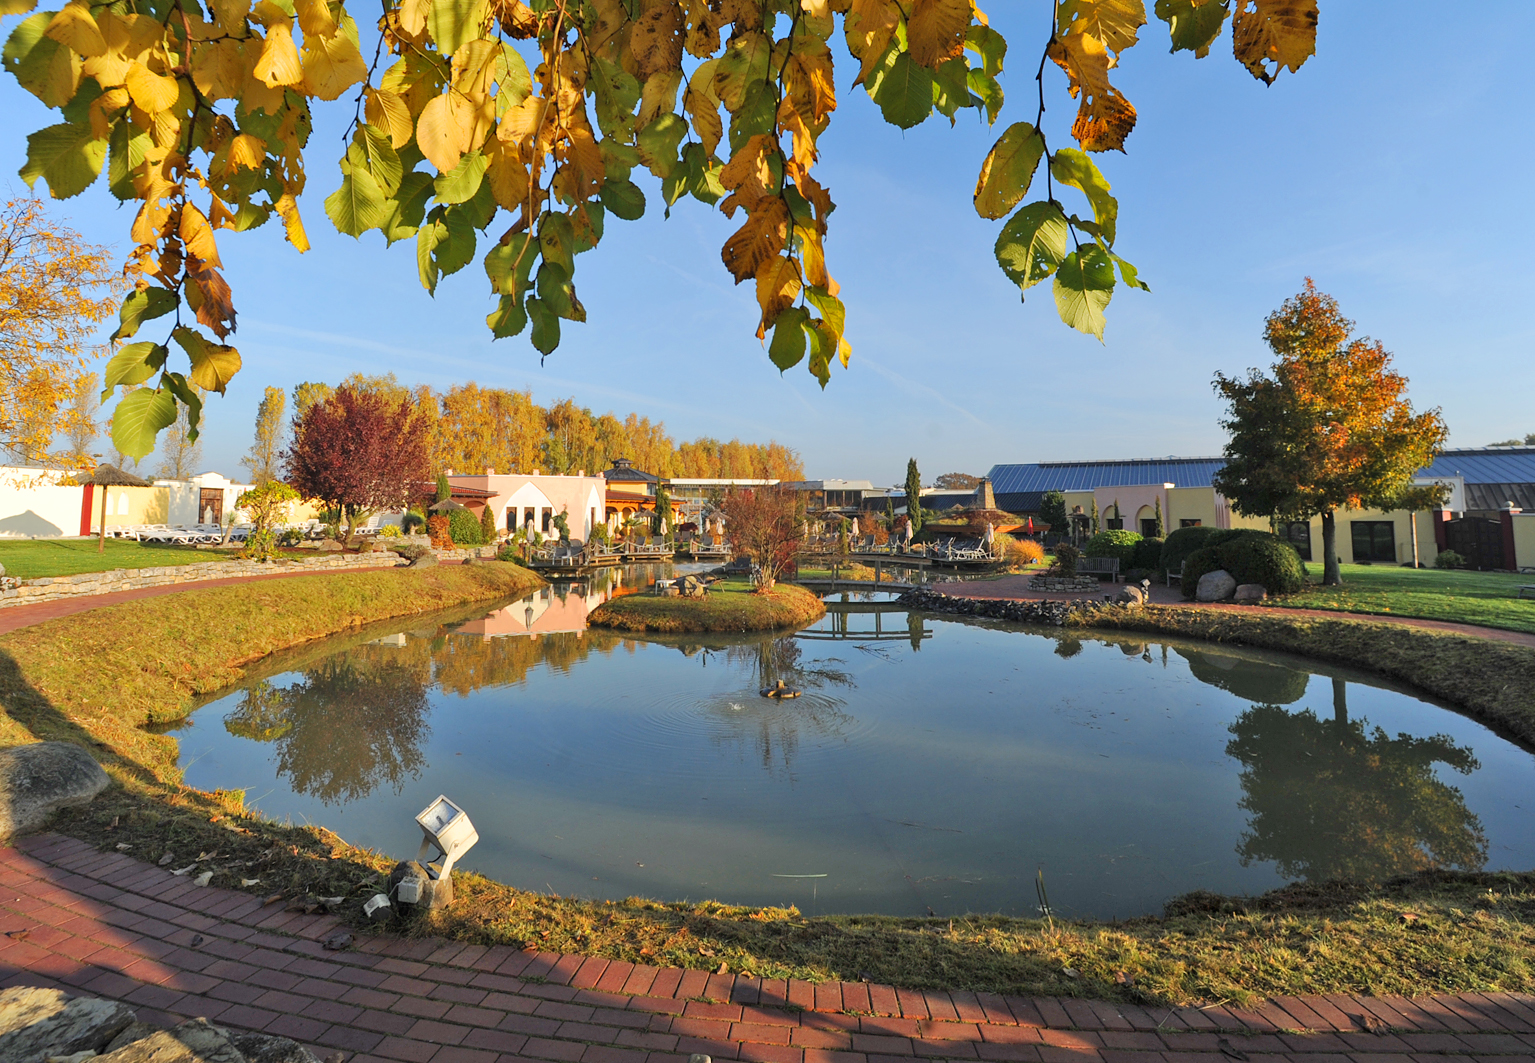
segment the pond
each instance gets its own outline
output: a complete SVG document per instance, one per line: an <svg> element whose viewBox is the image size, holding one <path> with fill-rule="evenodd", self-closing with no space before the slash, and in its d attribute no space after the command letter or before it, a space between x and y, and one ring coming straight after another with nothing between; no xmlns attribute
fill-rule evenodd
<svg viewBox="0 0 1535 1063"><path fill-rule="evenodd" d="M459 865L522 888L595 898L648 897L796 905L806 912L1035 914L1041 868L1055 915L1105 918L1157 913L1168 898L1188 891L1259 892L1294 880L1386 876L1433 866L1492 869L1535 867L1532 755L1473 721L1367 676L1291 657L1200 643L1088 635L905 612L896 602L831 600L826 618L791 636L633 638L584 627L587 613L613 586L548 587L520 601L337 638L286 654L262 676L209 702L176 731L188 785L246 788L249 803L272 817L325 824L349 841L408 858L421 838L412 817L441 793L465 806L481 838ZM780 678L805 692L797 701L765 700L757 691Z"/></svg>

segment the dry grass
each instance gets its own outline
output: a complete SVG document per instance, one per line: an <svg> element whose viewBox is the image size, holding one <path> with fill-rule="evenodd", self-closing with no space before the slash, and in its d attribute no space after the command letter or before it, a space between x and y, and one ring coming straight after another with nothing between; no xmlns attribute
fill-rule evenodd
<svg viewBox="0 0 1535 1063"><path fill-rule="evenodd" d="M606 602L590 614L588 620L591 625L626 631L663 633L768 631L798 628L824 615L825 606L815 594L793 584L779 583L766 593L756 593L745 580L727 580L712 585L706 598L659 597L646 594L627 595Z"/></svg>

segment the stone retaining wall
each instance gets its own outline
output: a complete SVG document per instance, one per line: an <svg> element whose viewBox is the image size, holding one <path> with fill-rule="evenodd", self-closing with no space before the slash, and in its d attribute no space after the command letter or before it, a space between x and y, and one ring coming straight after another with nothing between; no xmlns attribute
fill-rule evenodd
<svg viewBox="0 0 1535 1063"><path fill-rule="evenodd" d="M985 599L950 596L935 591L916 589L902 594L898 600L902 604L924 611L1057 626L1062 626L1074 618L1080 619L1105 607L1106 603L1086 599L1069 601Z"/></svg>
<svg viewBox="0 0 1535 1063"><path fill-rule="evenodd" d="M1030 589L1048 592L1098 592L1100 584L1096 576L1090 575L1068 576L1053 576L1041 574L1033 577L1030 582Z"/></svg>
<svg viewBox="0 0 1535 1063"><path fill-rule="evenodd" d="M405 564L398 556L386 551L357 554L324 554L312 558L274 563L232 559L187 565L115 570L21 581L17 587L0 591L0 608L145 588L231 578L381 566L393 563ZM440 551L439 558L449 555L467 556L471 551Z"/></svg>

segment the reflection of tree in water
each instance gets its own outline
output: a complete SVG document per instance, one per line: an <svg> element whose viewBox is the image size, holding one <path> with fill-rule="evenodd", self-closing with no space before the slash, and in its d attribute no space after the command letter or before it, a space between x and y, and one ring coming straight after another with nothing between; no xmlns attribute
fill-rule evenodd
<svg viewBox="0 0 1535 1063"><path fill-rule="evenodd" d="M428 735L426 690L420 670L407 660L395 659L394 647L362 646L305 670L302 681L281 690L265 684L248 691L240 706L225 719L226 729L237 735L276 743L279 774L286 775L295 791L317 797L327 804L364 798L380 785L388 784L398 793L407 777L415 777L424 763L421 747Z"/></svg>
<svg viewBox="0 0 1535 1063"><path fill-rule="evenodd" d="M1255 660L1237 655L1188 650L1180 647L1176 652L1187 660L1190 673L1202 682L1228 691L1245 701L1274 705L1292 704L1304 696L1309 680L1308 673L1289 667Z"/></svg>
<svg viewBox="0 0 1535 1063"><path fill-rule="evenodd" d="M1480 767L1471 750L1442 735L1422 739L1402 733L1393 738L1380 728L1369 729L1366 721L1348 721L1346 708L1335 699L1335 717L1324 721L1308 710L1293 714L1273 704L1254 705L1229 726L1233 736L1226 753L1243 763L1241 807L1252 816L1238 852L1243 863L1273 860L1284 877L1318 880L1345 878L1373 881L1437 866L1477 870L1487 862L1487 839L1478 818L1466 806L1461 792L1437 779L1433 765L1441 763L1464 775Z"/></svg>
<svg viewBox="0 0 1535 1063"><path fill-rule="evenodd" d="M1056 639L1056 645L1053 651L1057 656L1068 659L1076 656L1082 652L1083 646L1082 642L1075 637L1068 635L1058 635Z"/></svg>
<svg viewBox="0 0 1535 1063"><path fill-rule="evenodd" d="M829 687L854 687L851 674L835 667L836 659L804 661L802 646L791 637L723 647L727 663L749 669L751 688L707 707L708 716L725 726L711 738L716 745L732 744L752 749L763 768L771 774L790 771L802 737L834 738L846 732L855 719L841 710L845 702L824 692ZM779 681L802 692L799 698L784 700L760 697L758 691Z"/></svg>

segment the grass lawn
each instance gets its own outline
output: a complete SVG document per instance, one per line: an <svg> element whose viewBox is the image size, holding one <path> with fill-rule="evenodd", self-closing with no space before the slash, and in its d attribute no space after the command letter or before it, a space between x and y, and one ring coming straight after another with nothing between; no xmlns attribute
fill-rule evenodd
<svg viewBox="0 0 1535 1063"><path fill-rule="evenodd" d="M1331 610L1443 620L1535 633L1535 599L1517 600L1518 586L1535 582L1535 577L1525 575L1380 566L1341 565L1342 587L1323 587L1314 583L1295 595L1274 598L1263 604L1281 607ZM1320 563L1311 563L1314 581L1320 579Z"/></svg>
<svg viewBox="0 0 1535 1063"><path fill-rule="evenodd" d="M130 540L106 539L104 552L98 552L98 540L39 539L11 541L0 540L0 561L7 575L23 579L72 575L89 572L180 565L228 559L222 551L199 550L192 546L141 543Z"/></svg>
<svg viewBox="0 0 1535 1063"><path fill-rule="evenodd" d="M673 632L733 632L770 630L799 627L822 616L825 610L818 596L803 588L780 582L767 594L756 594L748 580L732 579L714 583L705 598L659 597L644 593L627 595L607 601L589 616L592 625L628 631Z"/></svg>

